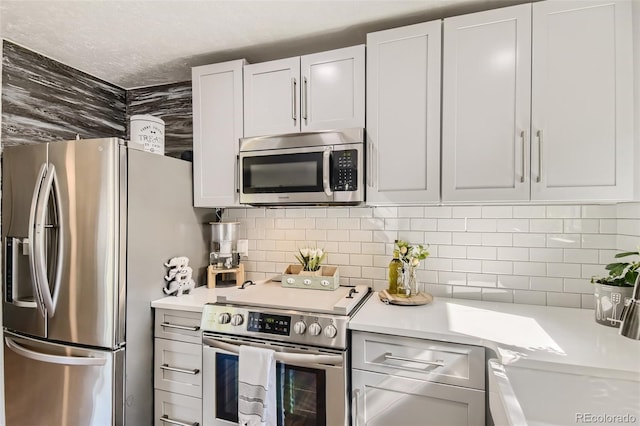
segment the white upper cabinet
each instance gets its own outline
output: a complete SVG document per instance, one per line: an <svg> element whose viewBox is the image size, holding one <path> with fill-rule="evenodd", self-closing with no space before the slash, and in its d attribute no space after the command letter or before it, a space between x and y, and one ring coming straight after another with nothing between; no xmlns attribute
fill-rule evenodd
<svg viewBox="0 0 640 426"><path fill-rule="evenodd" d="M368 205L401 204L417 204L439 200L440 170L440 88L441 48L441 21L436 21L367 34L367 193L366 197Z"/></svg>
<svg viewBox="0 0 640 426"><path fill-rule="evenodd" d="M444 19L442 195L444 201L504 201L523 200L550 201L559 200L590 201L631 199L633 183L633 131L631 7L630 2L566 1L550 0Z"/></svg>
<svg viewBox="0 0 640 426"><path fill-rule="evenodd" d="M193 114L193 133L194 207L227 207L239 205L237 188L238 182L238 168L237 157L239 149L239 139L243 137L243 68L246 63L245 59L192 68Z"/></svg>
<svg viewBox="0 0 640 426"><path fill-rule="evenodd" d="M521 5L444 19L442 166L442 198L446 201L507 200L529 200L529 140L530 116L531 31L530 4Z"/></svg>
<svg viewBox="0 0 640 426"><path fill-rule="evenodd" d="M532 133L532 200L616 200L631 199L633 190L633 105L631 3L623 1L589 2L546 1L533 4Z"/></svg>
<svg viewBox="0 0 640 426"><path fill-rule="evenodd" d="M245 137L289 133L357 127L364 127L365 45L351 47L297 57L249 65L244 68L244 91Z"/></svg>

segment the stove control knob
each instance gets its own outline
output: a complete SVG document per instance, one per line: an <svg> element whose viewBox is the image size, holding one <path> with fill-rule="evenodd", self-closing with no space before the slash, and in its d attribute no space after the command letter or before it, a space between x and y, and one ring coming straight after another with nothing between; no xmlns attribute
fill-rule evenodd
<svg viewBox="0 0 640 426"><path fill-rule="evenodd" d="M306 325L304 321L299 321L294 324L294 332L299 335L301 335L305 333L306 329Z"/></svg>
<svg viewBox="0 0 640 426"><path fill-rule="evenodd" d="M237 326L242 324L244 320L243 316L240 314L234 314L231 318L231 323L233 326Z"/></svg>
<svg viewBox="0 0 640 426"><path fill-rule="evenodd" d="M337 334L337 330L335 326L333 325L328 325L324 330L324 336L328 338L334 338Z"/></svg>
<svg viewBox="0 0 640 426"><path fill-rule="evenodd" d="M226 313L223 313L219 314L218 319L218 323L222 324L226 324L230 322L231 318L231 316L230 314L225 312Z"/></svg>
<svg viewBox="0 0 640 426"><path fill-rule="evenodd" d="M309 327L309 333L313 336L317 336L322 332L322 328L317 322L312 324Z"/></svg>

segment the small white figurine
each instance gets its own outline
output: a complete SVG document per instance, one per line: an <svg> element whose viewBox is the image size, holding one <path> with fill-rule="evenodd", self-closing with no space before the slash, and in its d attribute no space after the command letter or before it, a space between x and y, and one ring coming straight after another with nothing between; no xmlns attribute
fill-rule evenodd
<svg viewBox="0 0 640 426"><path fill-rule="evenodd" d="M189 259L186 257L174 257L164 264L165 266L170 268L164 279L168 282L163 290L168 295L173 295L180 296L185 293L188 293L195 288L195 283L192 277L192 268L188 266Z"/></svg>

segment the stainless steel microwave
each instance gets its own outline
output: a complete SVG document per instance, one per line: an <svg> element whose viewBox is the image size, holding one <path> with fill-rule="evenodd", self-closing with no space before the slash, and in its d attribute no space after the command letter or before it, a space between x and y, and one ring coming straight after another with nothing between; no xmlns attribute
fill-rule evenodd
<svg viewBox="0 0 640 426"><path fill-rule="evenodd" d="M254 205L356 205L364 202L364 128L354 128L337 131L327 131L246 138L240 139L240 203Z"/></svg>

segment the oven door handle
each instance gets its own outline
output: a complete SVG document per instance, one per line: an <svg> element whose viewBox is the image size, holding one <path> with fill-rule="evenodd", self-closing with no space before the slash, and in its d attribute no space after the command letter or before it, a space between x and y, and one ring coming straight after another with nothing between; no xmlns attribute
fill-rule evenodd
<svg viewBox="0 0 640 426"><path fill-rule="evenodd" d="M291 353L275 352L275 361L287 364L293 363L298 364L315 365L320 364L337 366L342 365L343 361L342 355L326 355L304 354ZM233 354L239 354L239 345L223 342L213 339L205 339L204 344L211 347L229 352Z"/></svg>

